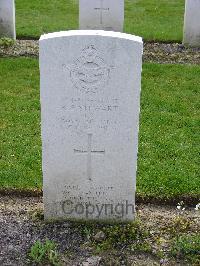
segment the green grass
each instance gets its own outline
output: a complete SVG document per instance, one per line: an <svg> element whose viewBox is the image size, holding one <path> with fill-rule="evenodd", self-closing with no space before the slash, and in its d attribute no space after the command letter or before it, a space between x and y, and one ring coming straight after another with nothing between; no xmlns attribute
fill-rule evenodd
<svg viewBox="0 0 200 266"><path fill-rule="evenodd" d="M78 23L78 0L50 0L46 1L36 0L16 0L16 24L17 36L22 37L34 37L39 38L40 34L51 32L64 30L77 29Z"/></svg>
<svg viewBox="0 0 200 266"><path fill-rule="evenodd" d="M125 32L141 36L149 40L174 41L181 41L182 37L184 12L184 6L185 0L126 0L125 5ZM75 29L78 29L78 0L51 0L47 1L35 0L16 0L17 36L27 38L33 37L38 38L41 34L56 31Z"/></svg>
<svg viewBox="0 0 200 266"><path fill-rule="evenodd" d="M0 186L6 187L25 188L40 188L42 184L41 181L41 153L40 130L40 116L39 93L39 76L38 61L29 59L0 59L0 79L1 89L0 93L1 105L0 119L1 121L1 144L0 177Z"/></svg>
<svg viewBox="0 0 200 266"><path fill-rule="evenodd" d="M142 94L141 105L141 118L138 168L137 191L139 195L162 197L164 198L182 195L200 195L200 179L198 174L199 158L198 154L200 141L198 132L199 126L200 94L199 90L200 78L200 66L144 64L143 69ZM38 60L34 59L18 58L19 59L0 59L1 109L1 141L0 186L6 188L6 187L23 188L42 188L41 159L40 122L39 89L39 79Z"/></svg>
<svg viewBox="0 0 200 266"><path fill-rule="evenodd" d="M200 160L199 154L200 142L199 127L200 129L200 92L199 88L200 80L200 66L169 65L149 64L144 64L143 69L143 85L141 105L141 118L138 175L138 192L147 195L166 196L199 194L200 190L199 164Z"/></svg>
<svg viewBox="0 0 200 266"><path fill-rule="evenodd" d="M182 41L183 29L184 14L184 10L185 0L126 0L125 25L125 32L141 36L146 40L172 41Z"/></svg>
<svg viewBox="0 0 200 266"><path fill-rule="evenodd" d="M193 264L191 265L199 265L200 263L200 234L196 234L194 235L184 235L180 236L174 241L173 246L171 252L172 256L180 260L180 259L184 259Z"/></svg>
<svg viewBox="0 0 200 266"><path fill-rule="evenodd" d="M60 261L59 254L57 250L57 244L54 242L48 239L45 239L47 240L43 243L41 243L38 239L32 246L29 254L30 260L30 262L36 263L36 265L45 265L60 266L62 265Z"/></svg>

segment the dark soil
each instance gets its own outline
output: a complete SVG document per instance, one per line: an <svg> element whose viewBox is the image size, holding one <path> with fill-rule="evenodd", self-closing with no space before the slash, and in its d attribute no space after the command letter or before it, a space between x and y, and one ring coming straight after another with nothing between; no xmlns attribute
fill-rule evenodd
<svg viewBox="0 0 200 266"><path fill-rule="evenodd" d="M27 265L28 261L28 252L37 239L44 242L46 238L58 243L60 255L61 253L63 265L81 265L85 266L104 265L191 265L186 263L175 261L167 257L161 258L157 255L161 249L166 250L169 239L169 234L177 225L177 221L187 221L186 226L181 229L187 230L187 234L197 233L200 226L200 217L199 212L192 209L187 209L181 213L174 207L162 207L151 205L137 205L137 216L145 226L151 233L151 235L148 240L152 247L152 254L143 252L129 252L125 249L115 252L109 250L101 254L94 255L94 251L88 244L88 238L80 231L84 224L76 224L72 222L65 222L45 223L42 218L43 208L42 198L38 197L30 198L22 197L1 196L0 199L0 266L17 265ZM158 244L154 239L163 239Z"/></svg>

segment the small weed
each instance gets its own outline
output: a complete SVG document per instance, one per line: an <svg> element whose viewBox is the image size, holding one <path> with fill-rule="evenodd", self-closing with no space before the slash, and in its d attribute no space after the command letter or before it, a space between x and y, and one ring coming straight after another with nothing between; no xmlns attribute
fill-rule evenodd
<svg viewBox="0 0 200 266"><path fill-rule="evenodd" d="M137 251L150 253L152 250L152 248L150 244L146 241L142 242L142 243L139 241L137 242L133 244L132 243L131 250L133 251Z"/></svg>
<svg viewBox="0 0 200 266"><path fill-rule="evenodd" d="M163 259L165 257L164 254L163 250L161 248L157 250L155 254L159 259Z"/></svg>
<svg viewBox="0 0 200 266"><path fill-rule="evenodd" d="M139 221L135 221L135 222L129 224L121 225L116 225L109 228L105 228L105 231L104 231L108 238L111 244L115 246L125 245L130 244L134 241L143 240L148 234L149 233L145 230L144 229L142 225Z"/></svg>
<svg viewBox="0 0 200 266"><path fill-rule="evenodd" d="M200 234L196 234L198 235L184 235L177 237L172 246L171 253L172 256L178 259L181 259L186 260L191 262L195 265L199 265L200 263Z"/></svg>
<svg viewBox="0 0 200 266"><path fill-rule="evenodd" d="M170 233L174 235L174 234L183 233L188 231L192 225L192 223L189 219L188 217L178 216L176 216L173 221L171 226L167 229L171 232Z"/></svg>
<svg viewBox="0 0 200 266"><path fill-rule="evenodd" d="M15 41L14 40L9 38L4 37L0 39L0 46L4 47L5 48L9 47L14 45Z"/></svg>
<svg viewBox="0 0 200 266"><path fill-rule="evenodd" d="M62 265L60 263L59 255L56 249L57 249L57 245L53 242L47 239L43 245L40 241L36 241L34 245L31 248L31 250L29 256L31 260L32 261L38 264L45 263L47 263L53 266L58 266Z"/></svg>
<svg viewBox="0 0 200 266"><path fill-rule="evenodd" d="M144 241L149 234L144 228L140 222L138 221L132 222L134 223L116 225L106 226L102 227L101 229L105 234L105 239L102 239L102 241L97 241L93 240L93 245L95 246L96 250L97 253L105 250L125 247L136 250L136 249L140 251L143 250L143 251L150 250L150 246Z"/></svg>
<svg viewBox="0 0 200 266"><path fill-rule="evenodd" d="M82 232L85 237L86 235L87 240L90 240L92 233L92 229L89 227L86 226L84 227Z"/></svg>
<svg viewBox="0 0 200 266"><path fill-rule="evenodd" d="M44 219L44 211L42 209L38 209L33 211L32 211L29 213L30 217L33 221L43 221Z"/></svg>

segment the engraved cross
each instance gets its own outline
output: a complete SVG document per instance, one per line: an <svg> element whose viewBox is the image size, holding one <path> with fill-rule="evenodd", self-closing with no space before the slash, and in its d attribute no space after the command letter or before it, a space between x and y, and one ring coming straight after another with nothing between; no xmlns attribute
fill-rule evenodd
<svg viewBox="0 0 200 266"><path fill-rule="evenodd" d="M103 3L104 1L105 0L100 0L100 7L95 7L94 10L100 11L100 23L102 26L103 22L103 12L105 11L109 11L109 8L104 7Z"/></svg>
<svg viewBox="0 0 200 266"><path fill-rule="evenodd" d="M105 150L92 150L92 134L88 134L88 145L87 150L80 150L74 149L74 152L80 154L87 154L87 175L89 180L92 180L92 154L103 154L103 155L105 154Z"/></svg>

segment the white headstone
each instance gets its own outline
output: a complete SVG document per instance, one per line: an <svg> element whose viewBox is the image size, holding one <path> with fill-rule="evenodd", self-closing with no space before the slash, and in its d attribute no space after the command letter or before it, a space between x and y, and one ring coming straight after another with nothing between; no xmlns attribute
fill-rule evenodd
<svg viewBox="0 0 200 266"><path fill-rule="evenodd" d="M14 0L0 0L0 38L2 37L6 37L16 39L15 20L15 4Z"/></svg>
<svg viewBox="0 0 200 266"><path fill-rule="evenodd" d="M93 219L109 221L120 220L125 221L132 220L134 216L137 158L141 76L143 43L141 38L127 34L102 31L70 31L66 32L54 33L41 36L40 41L41 107L42 116L43 172L44 183L43 188L46 219L60 218L81 219Z"/></svg>
<svg viewBox="0 0 200 266"><path fill-rule="evenodd" d="M123 32L124 16L124 0L79 0L79 28L83 30L89 29L98 30L103 30L114 31Z"/></svg>
<svg viewBox="0 0 200 266"><path fill-rule="evenodd" d="M200 0L186 0L185 11L184 31L184 36L183 41L184 45L193 46L200 46Z"/></svg>

